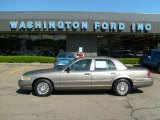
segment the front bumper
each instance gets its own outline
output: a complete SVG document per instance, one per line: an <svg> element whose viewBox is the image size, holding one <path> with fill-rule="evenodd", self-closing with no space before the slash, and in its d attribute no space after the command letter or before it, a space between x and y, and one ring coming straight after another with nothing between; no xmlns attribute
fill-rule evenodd
<svg viewBox="0 0 160 120"><path fill-rule="evenodd" d="M20 89L27 90L32 90L32 84L30 80L20 80L19 79L18 84L20 88Z"/></svg>
<svg viewBox="0 0 160 120"><path fill-rule="evenodd" d="M139 79L134 79L133 82L133 88L138 88L145 87L152 86L154 81L153 80L152 78L143 78Z"/></svg>

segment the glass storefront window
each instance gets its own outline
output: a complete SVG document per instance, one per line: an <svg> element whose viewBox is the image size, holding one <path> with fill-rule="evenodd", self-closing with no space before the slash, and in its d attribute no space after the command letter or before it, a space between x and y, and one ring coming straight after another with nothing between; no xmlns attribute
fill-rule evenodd
<svg viewBox="0 0 160 120"><path fill-rule="evenodd" d="M1 38L1 44L2 46L1 51L4 51L2 52L4 56L5 55L17 55L17 51L20 47L20 42L18 38L17 34L6 34L5 36L7 37L3 38L5 37Z"/></svg>
<svg viewBox="0 0 160 120"><path fill-rule="evenodd" d="M56 56L59 52L67 50L66 49L66 35L56 34L57 35L53 34L0 34L0 55L18 55L35 56Z"/></svg>
<svg viewBox="0 0 160 120"><path fill-rule="evenodd" d="M44 44L43 42L44 48L43 54L46 56L46 55L48 56L52 55L53 56L57 56L58 53L64 51L65 51L66 47L66 37L65 35L57 34L59 35L47 34L42 34L42 41L46 42Z"/></svg>
<svg viewBox="0 0 160 120"><path fill-rule="evenodd" d="M5 50L4 52L5 49L6 43L5 40L6 40L5 36L6 38L5 34L0 34L0 55L5 55Z"/></svg>
<svg viewBox="0 0 160 120"><path fill-rule="evenodd" d="M113 35L109 35L97 36L97 40L98 56L106 56L115 57L119 56L119 53L121 50L122 54L120 57L124 57L123 56L127 57L131 56L132 57L137 57L136 54L137 52L144 53L142 52L147 50L145 49L153 49L158 48L158 41L160 41L160 39L159 35L126 35L115 34ZM128 52L127 54L125 53Z"/></svg>
<svg viewBox="0 0 160 120"><path fill-rule="evenodd" d="M18 34L18 38L20 42L20 47L18 51L17 50L18 55L29 55L29 51L28 48L29 44L28 46L27 42L29 39L29 35L27 34Z"/></svg>
<svg viewBox="0 0 160 120"><path fill-rule="evenodd" d="M0 55L17 55L38 56L56 56L60 52L66 51L66 35L62 34L19 34L21 33L17 34L10 33L12 34L7 33L9 34L0 34ZM109 56L113 57L120 52L122 53L122 55L120 56L135 56L136 53L142 53L147 49L152 49L159 48L160 46L160 35L142 34L141 35L137 34L109 34L105 35L101 35L97 36L97 49L98 47L97 55L100 56ZM88 44L86 40L83 40L84 44ZM123 50L127 50L128 51L123 51ZM126 54L124 55L123 54L124 52ZM76 38L74 39L78 39L80 38ZM125 55L127 54L129 53L129 55ZM84 51L87 52L89 51Z"/></svg>

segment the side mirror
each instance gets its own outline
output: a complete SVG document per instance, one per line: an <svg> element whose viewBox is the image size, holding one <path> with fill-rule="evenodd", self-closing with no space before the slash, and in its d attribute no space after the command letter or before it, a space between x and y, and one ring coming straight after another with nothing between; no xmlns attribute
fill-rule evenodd
<svg viewBox="0 0 160 120"><path fill-rule="evenodd" d="M70 67L67 67L65 71L68 73L70 72Z"/></svg>

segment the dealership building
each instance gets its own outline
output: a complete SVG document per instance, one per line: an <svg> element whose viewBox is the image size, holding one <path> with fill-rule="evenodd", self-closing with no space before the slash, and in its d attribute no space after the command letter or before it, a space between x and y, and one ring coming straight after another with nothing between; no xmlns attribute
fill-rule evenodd
<svg viewBox="0 0 160 120"><path fill-rule="evenodd" d="M63 51L77 53L81 48L86 56L113 56L107 51L126 50L143 51L146 49L160 48L160 14L121 13L101 12L0 12L0 55L25 55L48 56L56 56L58 53Z"/></svg>

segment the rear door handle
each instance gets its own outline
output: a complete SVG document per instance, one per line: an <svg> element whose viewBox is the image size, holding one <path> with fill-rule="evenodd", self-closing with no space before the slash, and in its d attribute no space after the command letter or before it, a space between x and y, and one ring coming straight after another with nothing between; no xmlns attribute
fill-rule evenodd
<svg viewBox="0 0 160 120"><path fill-rule="evenodd" d="M91 74L89 73L85 73L85 76L89 76Z"/></svg>
<svg viewBox="0 0 160 120"><path fill-rule="evenodd" d="M117 73L113 72L112 71L111 75L115 75Z"/></svg>

